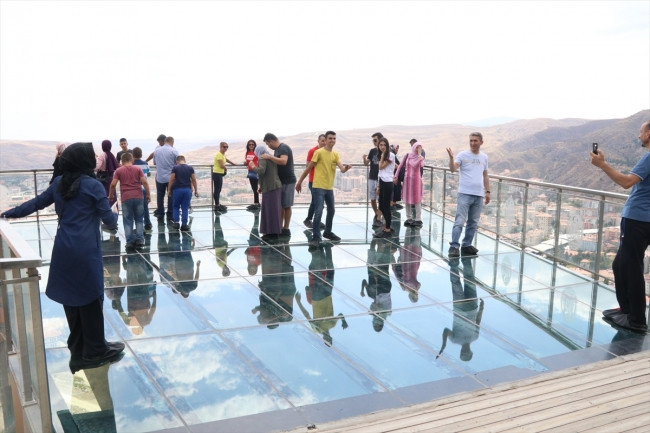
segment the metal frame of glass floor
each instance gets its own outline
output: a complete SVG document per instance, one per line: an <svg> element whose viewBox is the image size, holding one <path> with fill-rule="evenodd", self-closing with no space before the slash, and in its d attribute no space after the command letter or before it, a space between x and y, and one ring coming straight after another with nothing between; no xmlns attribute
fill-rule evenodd
<svg viewBox="0 0 650 433"><path fill-rule="evenodd" d="M602 321L600 312L617 304L612 288L482 233L476 236L477 257L449 260L446 255L452 222L425 210L422 229L404 228L404 210L394 212L394 239L373 239L372 212L365 206L337 206L333 231L343 239L310 252L307 242L311 234L302 224L308 208L294 207L290 237L269 243L260 242L258 213L235 207L216 217L209 209L196 209L191 216L191 232L184 234L159 224L147 238L146 250L126 254L124 234L103 232L106 293L104 309L107 340L126 342L125 356L117 363L70 374L66 341L68 330L62 307L41 294L52 415L56 431L179 432L272 432L312 425L389 408L397 408L464 391L475 390L552 371L650 349L648 336L617 330ZM48 264L57 221L42 219L39 224L18 222L12 225ZM45 291L48 269L42 266L41 292Z"/></svg>

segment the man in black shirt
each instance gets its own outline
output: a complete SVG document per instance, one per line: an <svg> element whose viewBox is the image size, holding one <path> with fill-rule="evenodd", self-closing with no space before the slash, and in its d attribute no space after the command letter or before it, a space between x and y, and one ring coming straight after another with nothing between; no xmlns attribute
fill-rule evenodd
<svg viewBox="0 0 650 433"><path fill-rule="evenodd" d="M379 162L380 156L377 148L379 139L383 138L382 133L377 132L372 135L373 147L368 153L363 155L363 162L366 166L370 165L368 176L368 193L374 213L373 226L381 226L381 214L378 208L377 201L378 196L377 192L378 182Z"/></svg>
<svg viewBox="0 0 650 433"><path fill-rule="evenodd" d="M278 176L282 184L282 224L283 226L281 235L290 236L291 234L289 227L292 214L292 208L294 201L295 184L297 180L294 171L294 162L291 148L286 143L281 143L277 137L271 133L267 133L263 140L270 149L274 150L274 155L266 154L262 155L262 159L269 159L277 165L278 171Z"/></svg>

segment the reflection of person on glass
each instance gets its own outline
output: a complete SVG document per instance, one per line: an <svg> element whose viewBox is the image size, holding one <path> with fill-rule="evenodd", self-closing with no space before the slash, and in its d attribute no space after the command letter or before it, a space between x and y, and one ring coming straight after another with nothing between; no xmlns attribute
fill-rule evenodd
<svg viewBox="0 0 650 433"><path fill-rule="evenodd" d="M118 292L119 296L112 297L107 295L112 301L112 308L118 311L122 319L134 335L141 335L143 331L144 326L150 324L156 309L156 285L153 281L153 267L145 259L141 254L124 255L122 259L124 268L126 270L127 298L127 312L124 311L121 299L122 292Z"/></svg>
<svg viewBox="0 0 650 433"><path fill-rule="evenodd" d="M420 230L414 226L407 228L404 245L400 247L400 259L402 263L403 278L400 282L403 289L408 291L409 299L414 303L418 301L418 294L421 284L418 280L418 274L422 253Z"/></svg>
<svg viewBox="0 0 650 433"><path fill-rule="evenodd" d="M458 272L458 259L452 259L450 269L450 280L452 285L453 301L453 309L454 313L452 329L445 328L442 335L442 345L438 357L442 354L446 346L448 338L451 342L461 345L460 358L463 361L470 361L473 356L470 346L472 342L478 339L484 304L483 298L478 303L472 260L472 258L461 258L463 264L464 288L461 282Z"/></svg>
<svg viewBox="0 0 650 433"><path fill-rule="evenodd" d="M223 231L220 220L220 215L216 215L214 221L213 244L215 251L217 265L222 269L222 276L226 277L230 275L231 272L227 264L227 258L234 250L234 248L228 249L228 242L225 240Z"/></svg>
<svg viewBox="0 0 650 433"><path fill-rule="evenodd" d="M174 247L174 276L175 281L173 285L175 291L179 293L186 298L197 288L200 274L200 270L201 260L196 261L196 271L194 262L191 251L194 247L194 239L188 234L183 232L181 236L177 233L170 234Z"/></svg>
<svg viewBox="0 0 650 433"><path fill-rule="evenodd" d="M113 433L118 432L114 410L114 405L111 394L108 375L110 364L106 364L98 368L86 369L83 375L76 376L72 379L69 406L70 410L59 410L57 414L63 425L74 425L74 431L87 431Z"/></svg>
<svg viewBox="0 0 650 433"><path fill-rule="evenodd" d="M289 245L285 244L276 248L261 248L262 279L258 282L258 286L262 292L259 297L260 304L252 309L252 314L260 313L257 319L260 324L266 324L269 329L278 328L278 322L287 322L292 320L293 306L293 298L296 292L293 266L291 264L291 254Z"/></svg>
<svg viewBox="0 0 650 433"><path fill-rule="evenodd" d="M261 262L260 251L260 240L258 227L259 225L259 212L254 212L254 222L248 240L248 247L245 251L248 265L247 270L248 270L248 274L252 276L257 274Z"/></svg>
<svg viewBox="0 0 650 433"><path fill-rule="evenodd" d="M368 280L363 279L360 294L363 298L366 293L373 301L369 308L373 314L372 324L375 331L379 332L383 330L384 320L391 314L392 306L391 292L392 284L388 274L389 270L390 255L391 242L377 242L373 240L370 245L371 248L368 253L368 264L374 266L368 266ZM373 250L376 244L377 250Z"/></svg>
<svg viewBox="0 0 650 433"><path fill-rule="evenodd" d="M113 226L117 223L117 215L111 211L103 185L94 177L95 157L92 143L74 143L63 151L60 157L60 163L63 174L55 179L43 193L15 208L4 212L2 216L8 218L23 217L54 204L59 220L53 248L46 294L52 300L63 305L70 332L67 344L71 354L70 368L73 373L80 368L95 367L115 360L125 347L122 342L108 343L105 339L103 309L104 289L102 252L100 248L100 222Z"/></svg>
<svg viewBox="0 0 650 433"><path fill-rule="evenodd" d="M330 334L330 330L335 327L338 320L341 320L342 328L346 329L348 325L342 313L334 317L334 310L332 296L334 277L334 267L332 257L332 245L326 244L321 248L311 249L312 258L309 268L309 285L304 288L307 296L307 302L312 304L313 318L302 304L300 292L296 292L295 296L298 306L303 314L309 321L314 331L322 335L326 345L332 346L332 338Z"/></svg>

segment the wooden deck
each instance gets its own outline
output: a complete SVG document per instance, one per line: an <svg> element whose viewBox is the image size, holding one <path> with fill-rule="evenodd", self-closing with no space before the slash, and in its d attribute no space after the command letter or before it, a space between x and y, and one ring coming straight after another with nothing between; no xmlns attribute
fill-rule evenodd
<svg viewBox="0 0 650 433"><path fill-rule="evenodd" d="M295 429L291 433L334 433L435 432L604 432L650 432L650 350L635 354L557 372L552 372L529 379L493 387L489 389L459 394L410 407L383 411L308 428Z"/></svg>

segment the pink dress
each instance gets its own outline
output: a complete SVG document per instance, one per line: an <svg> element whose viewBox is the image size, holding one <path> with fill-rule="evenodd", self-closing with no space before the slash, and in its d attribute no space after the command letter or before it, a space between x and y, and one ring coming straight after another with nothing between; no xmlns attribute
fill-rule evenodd
<svg viewBox="0 0 650 433"><path fill-rule="evenodd" d="M401 165L406 164L405 168L402 194L402 198L406 204L417 204L421 203L423 195L423 184L420 170L424 165L424 158L421 158L416 152L412 151L405 157L403 159L397 172L401 169Z"/></svg>

